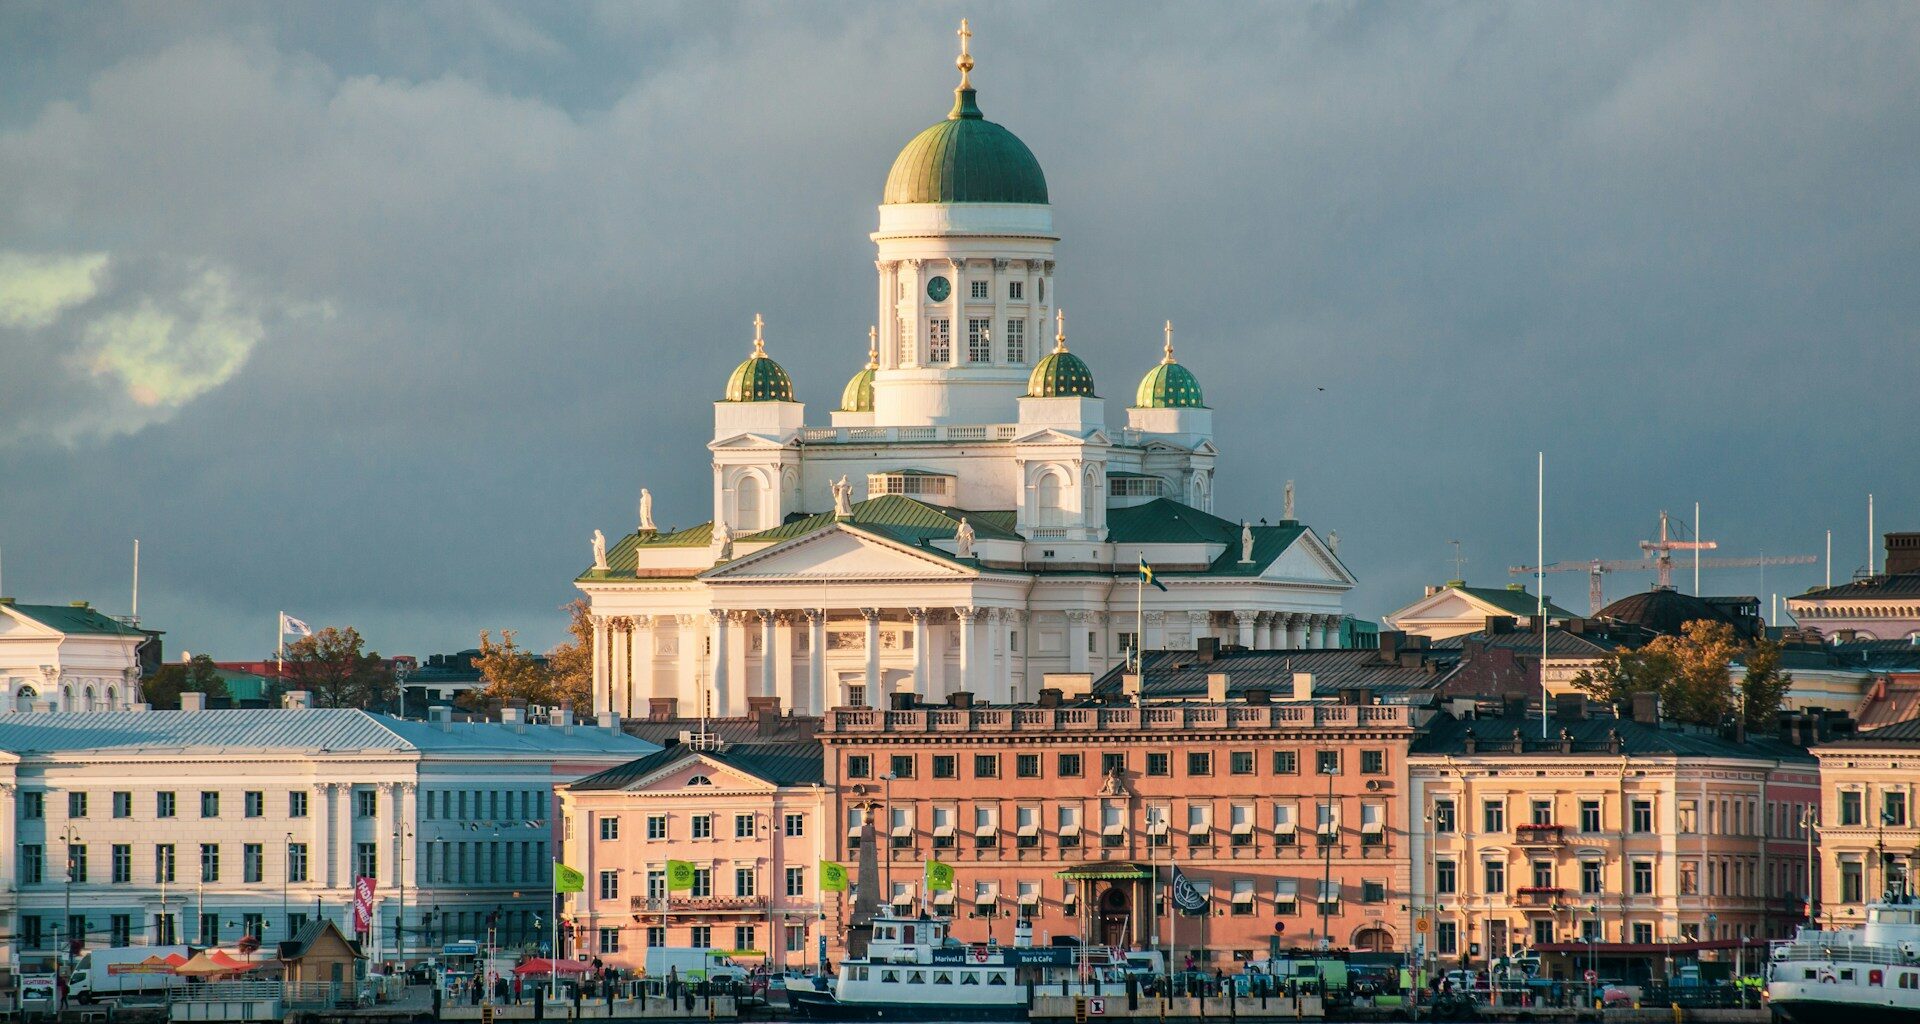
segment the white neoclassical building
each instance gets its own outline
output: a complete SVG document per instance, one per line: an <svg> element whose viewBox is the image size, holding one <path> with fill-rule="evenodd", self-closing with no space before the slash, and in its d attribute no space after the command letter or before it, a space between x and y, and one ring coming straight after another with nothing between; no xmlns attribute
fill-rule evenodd
<svg viewBox="0 0 1920 1024"><path fill-rule="evenodd" d="M1055 283L1056 236L1045 176L1030 150L1007 129L983 118L968 76L973 64L963 44L952 112L907 143L888 173L875 233L878 308L861 367L826 424L809 423L786 371L768 355L762 320L755 316L752 355L734 370L714 408L710 508L694 528L660 531L644 491L638 530L596 548L594 565L577 578L595 619L595 709L627 715L743 715L756 697L815 714L832 705L885 706L891 693L938 701L960 690L993 703L1031 700L1046 673L1103 673L1136 648L1192 649L1203 636L1250 648L1337 647L1344 595L1355 582L1329 542L1293 518L1291 490L1279 521L1249 524L1214 514L1217 448L1197 377L1175 358L1172 327L1139 348L1144 372L1120 423L1111 425L1089 364L1071 349ZM1137 585L1141 560L1166 589Z"/></svg>
<svg viewBox="0 0 1920 1024"><path fill-rule="evenodd" d="M45 710L71 712L124 710L140 700L141 646L156 636L80 602L64 605L25 604L0 597L0 714Z"/></svg>

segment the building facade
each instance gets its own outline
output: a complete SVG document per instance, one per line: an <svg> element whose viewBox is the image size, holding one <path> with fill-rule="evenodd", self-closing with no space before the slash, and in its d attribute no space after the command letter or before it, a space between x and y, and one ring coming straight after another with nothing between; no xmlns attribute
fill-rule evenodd
<svg viewBox="0 0 1920 1024"><path fill-rule="evenodd" d="M158 634L97 611L84 601L65 605L34 605L0 597L0 714L48 710L61 712L122 711L140 701L139 682L147 667L143 656L158 649Z"/></svg>
<svg viewBox="0 0 1920 1024"><path fill-rule="evenodd" d="M1916 766L1920 766L1920 720L1910 719L1819 745L1812 750L1819 760L1821 789L1818 818L1820 873L1818 916L1823 926L1842 927L1864 924L1866 903L1889 893L1912 893L1911 870L1920 852L1920 826L1915 826Z"/></svg>
<svg viewBox="0 0 1920 1024"><path fill-rule="evenodd" d="M1409 754L1409 789L1417 814L1412 842L1416 907L1431 920L1425 953L1439 960L1481 964L1519 949L1592 941L1608 956L1668 944L1748 938L1756 943L1787 934L1804 913L1808 858L1804 815L1818 799L1818 764L1800 748L1762 737L1731 739L1630 718L1592 717L1564 700L1544 728L1538 712L1437 717Z"/></svg>
<svg viewBox="0 0 1920 1024"><path fill-rule="evenodd" d="M850 866L860 861L863 827L873 818L879 878L858 880L902 912L924 905L954 915L954 935L964 941L1011 940L1017 918L1031 922L1037 945L1063 935L1126 948L1210 948L1225 960L1265 955L1272 935L1303 946L1330 935L1334 945L1383 950L1402 948L1409 933L1405 756L1421 712L1403 705L1224 696L1229 682L1221 676L1214 697L1190 702L923 708L907 711L835 709L822 726L826 773L834 797L834 857ZM1206 914L1169 918L1164 897L1174 866L1210 896ZM952 891L924 892L925 865L930 858L955 866ZM828 901L828 918L844 920L845 901Z"/></svg>
<svg viewBox="0 0 1920 1024"><path fill-rule="evenodd" d="M1899 532L1885 534L1885 561L1881 570L1835 586L1818 588L1788 599L1787 606L1800 627L1816 629L1828 639L1843 642L1883 640L1912 640L1920 637L1920 532Z"/></svg>
<svg viewBox="0 0 1920 1024"><path fill-rule="evenodd" d="M822 913L818 865L829 853L828 798L818 743L709 744L696 741L664 750L560 789L565 834L563 862L586 874L585 890L566 899L575 952L592 954L620 967L643 968L647 946L701 947L765 953L765 963L776 969L817 965ZM691 860L696 874L691 889L668 891L667 860Z"/></svg>
<svg viewBox="0 0 1920 1024"><path fill-rule="evenodd" d="M1292 490L1270 525L1214 515L1218 450L1198 379L1175 355L1171 325L1131 343L1141 376L1119 427L1110 426L1088 362L1070 348L1055 277L1057 236L1045 176L1030 150L1006 128L985 119L965 74L949 115L912 139L893 162L878 211L875 327L858 350L866 355L827 425L809 421L755 316L752 355L734 370L713 410L711 495L674 513L697 525L662 529L644 490L637 527L609 544L596 532L593 565L576 578L595 616L595 708L646 716L657 700L679 715L741 716L755 697L817 715L830 706L888 707L894 693L936 702L959 690L999 704L1031 699L1046 672L1103 673L1137 649L1190 649L1204 636L1263 650L1337 647L1351 575L1327 540L1294 517ZM1138 562L1151 563L1166 589L1135 587Z"/></svg>
<svg viewBox="0 0 1920 1024"><path fill-rule="evenodd" d="M77 937L85 946L289 939L305 924L326 917L350 932L354 878L374 878L378 910L369 949L383 957L420 955L455 937L487 942L487 916L497 913L494 940L503 947L541 941L533 921L545 914L554 842L553 788L658 749L617 730L562 722L538 727L514 720L493 724L404 721L348 709L204 710L197 694L186 694L183 710L26 714L0 717L0 885L0 928L11 952L62 947Z"/></svg>

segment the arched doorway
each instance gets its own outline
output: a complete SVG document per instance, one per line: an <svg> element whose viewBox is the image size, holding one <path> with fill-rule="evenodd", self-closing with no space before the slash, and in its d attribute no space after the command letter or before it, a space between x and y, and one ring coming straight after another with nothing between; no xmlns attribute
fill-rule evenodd
<svg viewBox="0 0 1920 1024"><path fill-rule="evenodd" d="M1125 948L1128 944L1129 928L1131 924L1131 897L1127 888L1117 884L1110 884L1099 896L1098 925L1094 940L1102 945Z"/></svg>
<svg viewBox="0 0 1920 1024"><path fill-rule="evenodd" d="M1371 952L1389 952L1394 949L1393 938L1387 930L1378 926L1363 928L1355 934L1352 946L1355 950Z"/></svg>

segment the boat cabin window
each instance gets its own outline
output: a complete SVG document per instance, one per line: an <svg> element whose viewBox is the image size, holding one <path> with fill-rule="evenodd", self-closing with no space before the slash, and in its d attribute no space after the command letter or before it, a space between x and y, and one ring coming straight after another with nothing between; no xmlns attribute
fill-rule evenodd
<svg viewBox="0 0 1920 1024"><path fill-rule="evenodd" d="M897 983L899 980L899 971L890 969L881 971L880 981L883 983Z"/></svg>
<svg viewBox="0 0 1920 1024"><path fill-rule="evenodd" d="M1839 976L1842 981L1851 981L1855 980L1855 971L1852 969L1843 969L1839 972Z"/></svg>
<svg viewBox="0 0 1920 1024"><path fill-rule="evenodd" d="M883 941L892 941L896 938L894 926L884 925L876 928L874 938Z"/></svg>
<svg viewBox="0 0 1920 1024"><path fill-rule="evenodd" d="M913 925L906 925L903 929L904 936L902 941L907 944L911 944L915 942L915 929Z"/></svg>
<svg viewBox="0 0 1920 1024"><path fill-rule="evenodd" d="M952 973L949 971L936 971L933 976L933 984L940 985L948 985L952 984Z"/></svg>
<svg viewBox="0 0 1920 1024"><path fill-rule="evenodd" d="M1899 982L1899 987L1903 989L1920 989L1920 975L1903 972L1900 977Z"/></svg>
<svg viewBox="0 0 1920 1024"><path fill-rule="evenodd" d="M977 973L972 971L962 971L960 985L979 985L979 978Z"/></svg>
<svg viewBox="0 0 1920 1024"><path fill-rule="evenodd" d="M1003 971L994 971L990 973L988 984L993 985L1004 985L1008 984L1008 980L1007 972Z"/></svg>
<svg viewBox="0 0 1920 1024"><path fill-rule="evenodd" d="M907 983L912 984L925 984L925 973L918 971L912 971L908 976Z"/></svg>

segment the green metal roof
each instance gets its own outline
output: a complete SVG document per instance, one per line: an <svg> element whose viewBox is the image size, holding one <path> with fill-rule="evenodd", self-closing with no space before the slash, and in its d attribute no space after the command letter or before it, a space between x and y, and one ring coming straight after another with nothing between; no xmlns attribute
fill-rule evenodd
<svg viewBox="0 0 1920 1024"><path fill-rule="evenodd" d="M793 401L793 385L786 371L777 363L761 351L757 351L733 371L726 384L722 400L728 402Z"/></svg>
<svg viewBox="0 0 1920 1024"><path fill-rule="evenodd" d="M1519 585L1509 588L1494 588L1470 587L1450 581L1448 587L1498 607L1507 614L1524 617L1532 616L1538 609L1538 602L1536 597ZM1549 617L1577 617L1572 613L1554 604L1549 600L1546 605L1546 611Z"/></svg>
<svg viewBox="0 0 1920 1024"><path fill-rule="evenodd" d="M1145 375L1138 387L1134 404L1136 408L1205 408L1201 390L1196 377L1184 366L1171 360L1170 354L1167 360L1157 365Z"/></svg>
<svg viewBox="0 0 1920 1024"><path fill-rule="evenodd" d="M976 90L961 87L948 118L923 130L901 150L888 173L882 204L949 203L1004 203L1047 204L1048 196L1044 173L1031 151L1019 138L1001 125L985 120L976 102Z"/></svg>
<svg viewBox="0 0 1920 1024"><path fill-rule="evenodd" d="M913 545L927 539L948 539L954 536L961 518L965 517L973 528L977 539L1020 540L1006 522L1013 513L982 512L937 506L900 495L884 495L852 504L850 523ZM774 528L747 536L742 540L755 542L784 540L808 534L839 521L833 513L822 513L790 521Z"/></svg>
<svg viewBox="0 0 1920 1024"><path fill-rule="evenodd" d="M1306 527L1296 522L1252 526L1254 545L1252 562L1241 562L1241 525L1164 497L1134 506L1108 509L1109 542L1123 544L1208 543L1225 545L1225 549L1204 572L1156 571L1156 575L1171 578L1195 576L1256 576L1306 533Z"/></svg>
<svg viewBox="0 0 1920 1024"><path fill-rule="evenodd" d="M1027 397L1043 398L1060 397L1096 397L1090 367L1076 355L1062 347L1055 350L1040 360L1030 374Z"/></svg>
<svg viewBox="0 0 1920 1024"><path fill-rule="evenodd" d="M6 607L46 627L71 635L101 635L146 636L143 631L123 623L94 609L84 601L65 606L53 605L19 604L8 600Z"/></svg>
<svg viewBox="0 0 1920 1024"><path fill-rule="evenodd" d="M874 400L873 389L876 370L870 366L861 370L852 377L843 391L839 411L848 412L872 412L874 408Z"/></svg>

